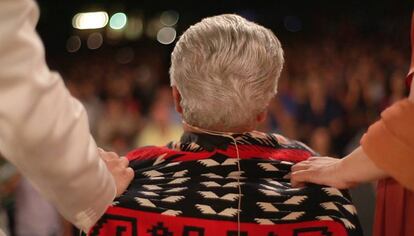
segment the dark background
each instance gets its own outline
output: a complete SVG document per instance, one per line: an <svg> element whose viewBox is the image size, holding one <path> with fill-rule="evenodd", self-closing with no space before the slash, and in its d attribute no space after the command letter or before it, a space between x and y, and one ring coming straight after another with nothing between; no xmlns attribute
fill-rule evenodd
<svg viewBox="0 0 414 236"><path fill-rule="evenodd" d="M79 0L63 1L38 0L41 11L41 16L38 27L39 32L47 47L48 54L58 54L65 51L65 41L73 32L71 21L73 16L79 12L103 10L112 13L121 11L126 13L131 12L138 12L142 14L145 20L155 16L163 11L172 9L180 14L177 30L180 35L188 26L195 23L208 16L226 13L236 13L265 26L273 30L284 44L293 44L297 40L317 40L321 38L334 37L343 46L347 46L348 40L337 36L338 28L345 27L350 32L369 39L395 43L395 46L408 47L410 18L413 4L411 0L391 1L360 1L356 0L346 1L324 1L320 0L312 1L301 0L283 1L219 1L215 0L209 1L168 1L156 0L118 1L109 0L85 1ZM299 19L301 26L298 32L292 33L286 29L285 21L288 16L293 16ZM143 37L139 40L130 44L138 46L147 43L148 38ZM164 48L169 52L173 46Z"/></svg>

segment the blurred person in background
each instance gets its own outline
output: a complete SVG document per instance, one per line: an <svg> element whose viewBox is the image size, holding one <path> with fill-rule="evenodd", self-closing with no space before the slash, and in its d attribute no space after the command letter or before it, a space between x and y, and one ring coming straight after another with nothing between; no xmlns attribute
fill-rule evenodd
<svg viewBox="0 0 414 236"><path fill-rule="evenodd" d="M396 71L394 72L393 72L390 78L389 83L390 96L383 101L383 107L386 108L395 103L405 98L406 96L406 88L404 80L401 78L404 78L404 73L401 71Z"/></svg>
<svg viewBox="0 0 414 236"><path fill-rule="evenodd" d="M328 157L313 157L292 167L292 184L296 186L307 182L332 186L339 188L347 188L362 183L376 180L380 180L377 187L377 204L373 235L378 236L396 235L407 236L414 234L414 173L413 169L414 159L414 84L412 80L414 72L414 49L412 47L411 65L407 79L407 85L411 87L408 98L398 101L382 112L380 120L371 125L361 140L361 146L343 159L339 159ZM390 99L401 97L401 84L391 80L393 95ZM411 45L414 47L414 15L413 13L411 31ZM393 178L383 179L387 177Z"/></svg>
<svg viewBox="0 0 414 236"><path fill-rule="evenodd" d="M181 124L177 124L172 117L175 113L170 89L168 88L160 88L157 93L154 101L150 108L148 120L145 125L136 138L135 147L141 147L151 145L161 146L171 141L177 141L180 139L182 132L182 128Z"/></svg>
<svg viewBox="0 0 414 236"><path fill-rule="evenodd" d="M98 121L97 128L97 133L96 137L100 145L101 146L107 149L112 149L115 142L123 140L125 141L125 147L129 150L133 147L133 143L134 137L142 125L141 117L140 112L135 104L131 104L124 100L120 98L115 97L111 97L106 100L104 111L102 115ZM125 152L120 152L125 155Z"/></svg>
<svg viewBox="0 0 414 236"><path fill-rule="evenodd" d="M69 226L65 229L70 231L66 234L64 233L65 227L64 222L60 215L54 207L37 192L27 179L23 177L16 186L14 204L14 231L17 236L49 236L70 235L71 230Z"/></svg>
<svg viewBox="0 0 414 236"><path fill-rule="evenodd" d="M330 133L328 129L323 127L317 127L312 133L310 139L310 145L315 151L321 155L325 156L330 154L331 152L332 154L331 145L331 140Z"/></svg>
<svg viewBox="0 0 414 236"><path fill-rule="evenodd" d="M303 126L302 133L305 137L310 137L309 142L314 143L312 139L322 137L318 131L319 128L324 127L330 130L327 131L328 139L331 139L331 135L335 135L339 136L341 131L337 131L337 124L342 124L342 116L341 114L342 110L340 104L328 94L328 90L324 87L327 86L319 78L311 76L306 82L306 83L309 100L299 108L298 121ZM330 140L325 140L329 146L330 144ZM330 149L330 146L325 148ZM316 143L320 144L320 142L314 142ZM316 134L313 133L317 130ZM329 151L328 149L323 151Z"/></svg>
<svg viewBox="0 0 414 236"><path fill-rule="evenodd" d="M6 0L0 2L0 145L0 151L5 158L18 168L20 173L27 178L42 195L53 203L63 216L82 230L87 231L103 213L114 197L122 193L129 183L133 176L133 170L127 167L128 161L114 153L99 152L89 130L86 113L82 105L68 93L59 74L50 71L45 61L43 45L34 29L39 16L39 12L35 2L30 0Z"/></svg>

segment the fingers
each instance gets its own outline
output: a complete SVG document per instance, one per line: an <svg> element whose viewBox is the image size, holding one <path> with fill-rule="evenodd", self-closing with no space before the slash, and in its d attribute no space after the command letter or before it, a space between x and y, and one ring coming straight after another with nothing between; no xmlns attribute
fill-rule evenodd
<svg viewBox="0 0 414 236"><path fill-rule="evenodd" d="M126 185L130 185L129 184L132 180L134 176L134 170L130 167L129 167L125 169L125 175L126 181L129 183Z"/></svg>
<svg viewBox="0 0 414 236"><path fill-rule="evenodd" d="M309 169L310 165L311 164L307 161L303 161L301 162L300 162L296 164L291 167L291 172L296 172L296 171Z"/></svg>
<svg viewBox="0 0 414 236"><path fill-rule="evenodd" d="M115 181L117 192L116 197L120 196L127 188L134 177L134 170L129 167L129 161L125 156L119 157L117 153L112 152L108 152L98 147L98 152L105 163L109 171L112 175Z"/></svg>
<svg viewBox="0 0 414 236"><path fill-rule="evenodd" d="M100 148L98 148L98 152L100 156L103 160L107 162L113 160L119 159L118 153L117 155L115 152L107 152Z"/></svg>
<svg viewBox="0 0 414 236"><path fill-rule="evenodd" d="M304 186L305 183L310 182L314 182L314 175L316 174L312 169L312 168L315 164L315 163L319 161L321 157L311 157L306 160L298 163L292 166L291 169L291 183L292 187L300 187Z"/></svg>
<svg viewBox="0 0 414 236"><path fill-rule="evenodd" d="M125 157L124 156L119 159L120 165L120 166L124 168L128 167L129 163L129 160Z"/></svg>
<svg viewBox="0 0 414 236"><path fill-rule="evenodd" d="M301 187L307 182L312 182L312 172L308 170L297 170L299 171L292 172L291 175L291 183L292 187Z"/></svg>
<svg viewBox="0 0 414 236"><path fill-rule="evenodd" d="M306 160L310 161L314 161L319 159L322 157L311 156L313 157L310 157Z"/></svg>
<svg viewBox="0 0 414 236"><path fill-rule="evenodd" d="M304 183L311 183L330 186L338 188L345 188L350 186L341 176L341 171L338 167L342 159L338 159L330 157L312 157L307 160L299 163L291 167L291 184L293 187L302 185Z"/></svg>
<svg viewBox="0 0 414 236"><path fill-rule="evenodd" d="M311 163L308 158L308 160L303 161L296 164L291 167L291 175L290 173L291 185L293 187L303 187L305 184L305 182L308 182L309 170L311 166Z"/></svg>

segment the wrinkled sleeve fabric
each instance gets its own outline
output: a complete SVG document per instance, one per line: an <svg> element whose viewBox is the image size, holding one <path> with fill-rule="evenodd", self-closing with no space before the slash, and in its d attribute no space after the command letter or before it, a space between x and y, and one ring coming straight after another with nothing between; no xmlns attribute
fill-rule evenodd
<svg viewBox="0 0 414 236"><path fill-rule="evenodd" d="M376 165L384 170L403 185L409 189L414 190L414 103L406 99L393 105L384 111L381 115L381 119L374 124L370 126L367 132L361 140L361 145L364 151L368 156Z"/></svg>
<svg viewBox="0 0 414 236"><path fill-rule="evenodd" d="M35 30L35 26L39 16L38 6L31 0L0 0L0 151L2 155L17 167L22 174L26 176L40 193L55 205L59 212L67 219L81 229L87 232L104 212L116 195L116 189L114 179L99 156L96 145L89 132L87 116L83 107L78 101L70 96L59 74L51 72L46 64L43 45Z"/></svg>

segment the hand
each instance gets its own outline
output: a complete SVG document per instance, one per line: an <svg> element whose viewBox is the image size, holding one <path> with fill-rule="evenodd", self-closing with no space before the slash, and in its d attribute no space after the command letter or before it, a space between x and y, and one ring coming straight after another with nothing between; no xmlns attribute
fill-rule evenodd
<svg viewBox="0 0 414 236"><path fill-rule="evenodd" d="M342 164L342 160L340 159L328 157L312 157L307 160L298 163L292 166L291 181L292 186L295 187L301 186L307 182L316 184L325 185L341 189L347 188L351 187L357 183L348 182L341 174L344 170L341 169Z"/></svg>
<svg viewBox="0 0 414 236"><path fill-rule="evenodd" d="M107 152L102 149L99 148L98 150L101 157L104 161L109 171L110 171L114 178L117 192L116 195L118 197L126 190L132 180L134 176L134 172L132 168L128 167L129 162L127 158L125 157L119 157L116 153L112 152Z"/></svg>
<svg viewBox="0 0 414 236"><path fill-rule="evenodd" d="M352 187L360 183L370 182L373 181L388 177L388 175L384 170L380 168L367 156L362 148L358 147L350 154L343 159L339 159L328 157L312 157L305 161L298 163L292 167L291 180L292 186L297 186L307 182L335 187L340 189Z"/></svg>

